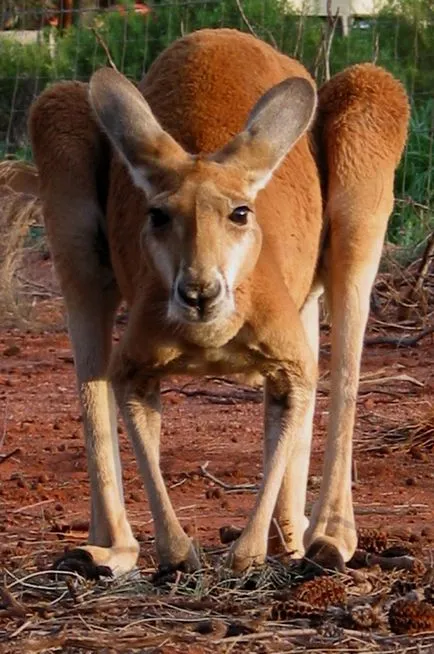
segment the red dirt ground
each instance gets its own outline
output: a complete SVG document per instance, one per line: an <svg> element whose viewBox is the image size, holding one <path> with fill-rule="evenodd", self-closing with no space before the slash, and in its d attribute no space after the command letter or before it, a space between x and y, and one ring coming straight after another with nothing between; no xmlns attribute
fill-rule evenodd
<svg viewBox="0 0 434 654"><path fill-rule="evenodd" d="M50 568L57 554L86 541L89 512L89 487L72 358L50 262L40 260L27 273L27 283L33 297L53 292L50 300L38 300L32 312L32 329L0 328L0 567L5 587L15 588L14 578ZM410 348L379 346L365 348L354 443L357 479L353 489L358 526L381 527L400 543L409 541L424 552L424 559L433 561L434 539L433 510L434 505L433 438L414 445L406 435L406 427L422 422L434 402L434 351L432 334ZM224 381L176 378L165 383L161 465L176 511L186 531L206 548L219 551L219 527L230 524L243 527L253 502L254 493L226 491L201 474L201 466L208 462L208 471L227 484L257 484L261 479L262 410L260 393ZM129 639L137 632L138 642L148 642L147 629L140 631L141 616L160 615L165 601L156 594L142 595L138 604L129 596L114 596L111 610L102 600L96 615L85 613L93 607L60 597L45 605L31 585L19 597L24 603L14 617L14 608L3 611L0 651L6 654L54 651L77 652L145 651L142 645L133 648ZM142 483L123 426L119 427L127 509L133 528L141 544L140 568L149 573L155 569L152 522ZM254 647L246 635L244 644L235 645L238 637L220 642L214 629L211 637L180 635L164 636L172 623L163 619L156 627L158 651L172 654L223 651L251 652L291 651L291 644L265 626L268 645L260 638ZM327 420L328 332L322 331L320 391L318 395L308 503L318 494ZM333 641L311 628L312 651L320 651ZM351 647L363 648L365 641L358 632L347 631L342 637L351 639ZM376 336L381 326L372 320L369 333ZM429 639L416 642L424 644L424 652L432 651ZM199 621L208 612L188 614ZM371 651L382 651L381 639ZM120 323L114 337L116 341L122 328ZM50 606L57 604L53 619ZM227 637L231 626L222 629ZM230 614L223 619L231 625ZM115 647L108 646L116 636Z"/></svg>
<svg viewBox="0 0 434 654"><path fill-rule="evenodd" d="M37 313L50 327L38 331L0 330L0 454L13 454L0 462L0 560L13 568L22 568L36 557L82 542L86 536L89 512L89 493L85 456L70 347L64 328L60 300L39 302ZM433 527L434 481L432 449L411 448L408 441L385 440L384 431L418 422L434 402L434 349L431 335L412 348L381 346L365 348L355 436L355 457L358 478L353 489L358 525L385 526L414 533L416 538ZM209 461L209 471L228 484L257 483L261 477L262 405L247 391L241 391L241 398L234 398L234 386L195 379L186 390L207 391L209 395L184 395L178 391L188 379L172 379L167 381L164 405L161 466L175 507L185 529L205 546L219 543L218 529L225 524L243 525L253 502L253 493L225 492L200 474L200 466ZM142 563L153 566L152 522L141 479L123 428L119 427L127 508L133 527L142 545ZM319 393L315 418L315 431L308 502L312 501L318 491L327 416L327 399L325 393ZM324 379L328 369L327 333L323 335L322 368ZM396 376L408 374L411 381L396 381ZM376 374L381 378L378 382L370 378Z"/></svg>

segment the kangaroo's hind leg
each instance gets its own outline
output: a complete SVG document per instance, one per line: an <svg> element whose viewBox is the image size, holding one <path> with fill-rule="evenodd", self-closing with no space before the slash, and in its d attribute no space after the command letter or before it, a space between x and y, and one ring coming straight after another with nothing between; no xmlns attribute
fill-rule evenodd
<svg viewBox="0 0 434 654"><path fill-rule="evenodd" d="M319 113L317 133L321 152L326 162L326 217L328 221L328 237L325 255L325 287L331 306L332 328L331 341L331 405L322 482L319 499L313 509L309 527L305 534L306 556L327 567L340 567L353 555L357 541L352 500L351 479L352 441L364 335L369 312L370 294L379 265L388 219L392 210L394 173L405 143L408 118L408 103L403 88L389 73L372 65L358 65L345 70L327 83L320 92Z"/></svg>
<svg viewBox="0 0 434 654"><path fill-rule="evenodd" d="M88 543L81 548L68 553L60 563L62 567L77 569L86 575L97 577L100 573L119 574L134 568L138 554L138 545L132 534L124 506L114 396L107 377L111 348L113 320L121 298L111 266L105 231L101 189L106 182L103 161L107 154L100 134L90 114L85 84L64 83L52 87L42 94L33 107L30 120L32 144L40 176L46 228L55 266L66 305L69 333L74 355L78 389L82 409L91 497L91 514Z"/></svg>

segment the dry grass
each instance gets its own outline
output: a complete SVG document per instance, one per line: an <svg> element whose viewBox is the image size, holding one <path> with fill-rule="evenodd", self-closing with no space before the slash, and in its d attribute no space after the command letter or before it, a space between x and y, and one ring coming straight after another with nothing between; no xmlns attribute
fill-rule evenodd
<svg viewBox="0 0 434 654"><path fill-rule="evenodd" d="M434 448L434 407L430 407L425 416L418 420L405 424L401 424L393 428L386 430L383 435L384 441L389 444L392 448L396 449L400 448L408 450L414 449L432 451Z"/></svg>
<svg viewBox="0 0 434 654"><path fill-rule="evenodd" d="M396 315L396 323L401 324L401 328L407 327L410 331L417 326L422 327L431 324L434 301L434 271L432 267L432 257L431 253L433 234L410 250L389 243L385 245L382 258L381 271L377 279L374 294L374 310L378 317Z"/></svg>
<svg viewBox="0 0 434 654"><path fill-rule="evenodd" d="M36 168L33 164L24 161L12 159L8 159L0 162L0 189L6 188L28 195L37 196L39 188L39 177Z"/></svg>
<svg viewBox="0 0 434 654"><path fill-rule="evenodd" d="M27 243L30 226L42 224L41 202L38 198L20 193L4 187L0 190L0 317L2 324L22 322L29 318L30 303L24 300L22 293L22 286L19 280L18 273L23 263L23 258L31 246Z"/></svg>
<svg viewBox="0 0 434 654"><path fill-rule="evenodd" d="M58 573L36 565L14 571L4 568L0 598L0 650L7 652L172 652L317 652L377 652L384 654L395 652L434 652L433 570L429 563L416 565L413 571L382 571L379 565L306 581L298 564L287 564L271 559L266 566L240 577L234 577L222 567L222 551L202 554L203 569L193 574L174 573L157 579L148 568L122 579L89 583L74 573ZM396 601L408 608L405 619L396 620ZM395 623L400 635L394 634Z"/></svg>
<svg viewBox="0 0 434 654"><path fill-rule="evenodd" d="M0 319L2 324L21 322L29 316L29 303L23 300L18 274L25 254L29 250L28 236L30 226L42 224L41 203L38 196L38 175L35 167L31 164L16 160L7 160L0 162Z"/></svg>

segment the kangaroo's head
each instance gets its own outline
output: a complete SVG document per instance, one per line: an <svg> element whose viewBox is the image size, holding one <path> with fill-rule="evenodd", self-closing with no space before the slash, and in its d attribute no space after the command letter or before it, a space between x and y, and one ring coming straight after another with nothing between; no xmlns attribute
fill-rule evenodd
<svg viewBox="0 0 434 654"><path fill-rule="evenodd" d="M262 235L255 213L255 199L294 144L308 128L316 107L316 93L311 84L303 78L289 78L269 90L254 106L244 129L219 151L210 155L190 155L161 127L142 95L124 76L110 69L101 69L94 74L90 83L90 101L98 121L127 167L134 182L146 194L147 214L143 216L142 243L144 251L167 293L167 319L178 323L201 324L225 320L235 311L234 291L255 267L261 247Z"/></svg>

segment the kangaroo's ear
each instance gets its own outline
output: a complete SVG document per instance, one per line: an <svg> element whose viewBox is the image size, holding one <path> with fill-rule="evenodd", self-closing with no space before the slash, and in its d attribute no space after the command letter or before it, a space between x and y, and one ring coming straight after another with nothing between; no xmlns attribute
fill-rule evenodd
<svg viewBox="0 0 434 654"><path fill-rule="evenodd" d="M314 86L307 79L294 77L285 80L273 87L262 96L254 107L248 119L245 129L240 133L224 148L212 156L214 160L224 163L240 165L248 172L250 191L254 195L267 184L273 173L296 142L307 131L316 110L317 96Z"/></svg>
<svg viewBox="0 0 434 654"><path fill-rule="evenodd" d="M110 68L103 68L94 73L89 84L89 100L98 122L126 164L135 184L143 189L148 195L154 193L159 179L170 174L174 174L181 163L188 159L188 155L178 143L162 128L153 114L150 107L137 88L120 73Z"/></svg>

